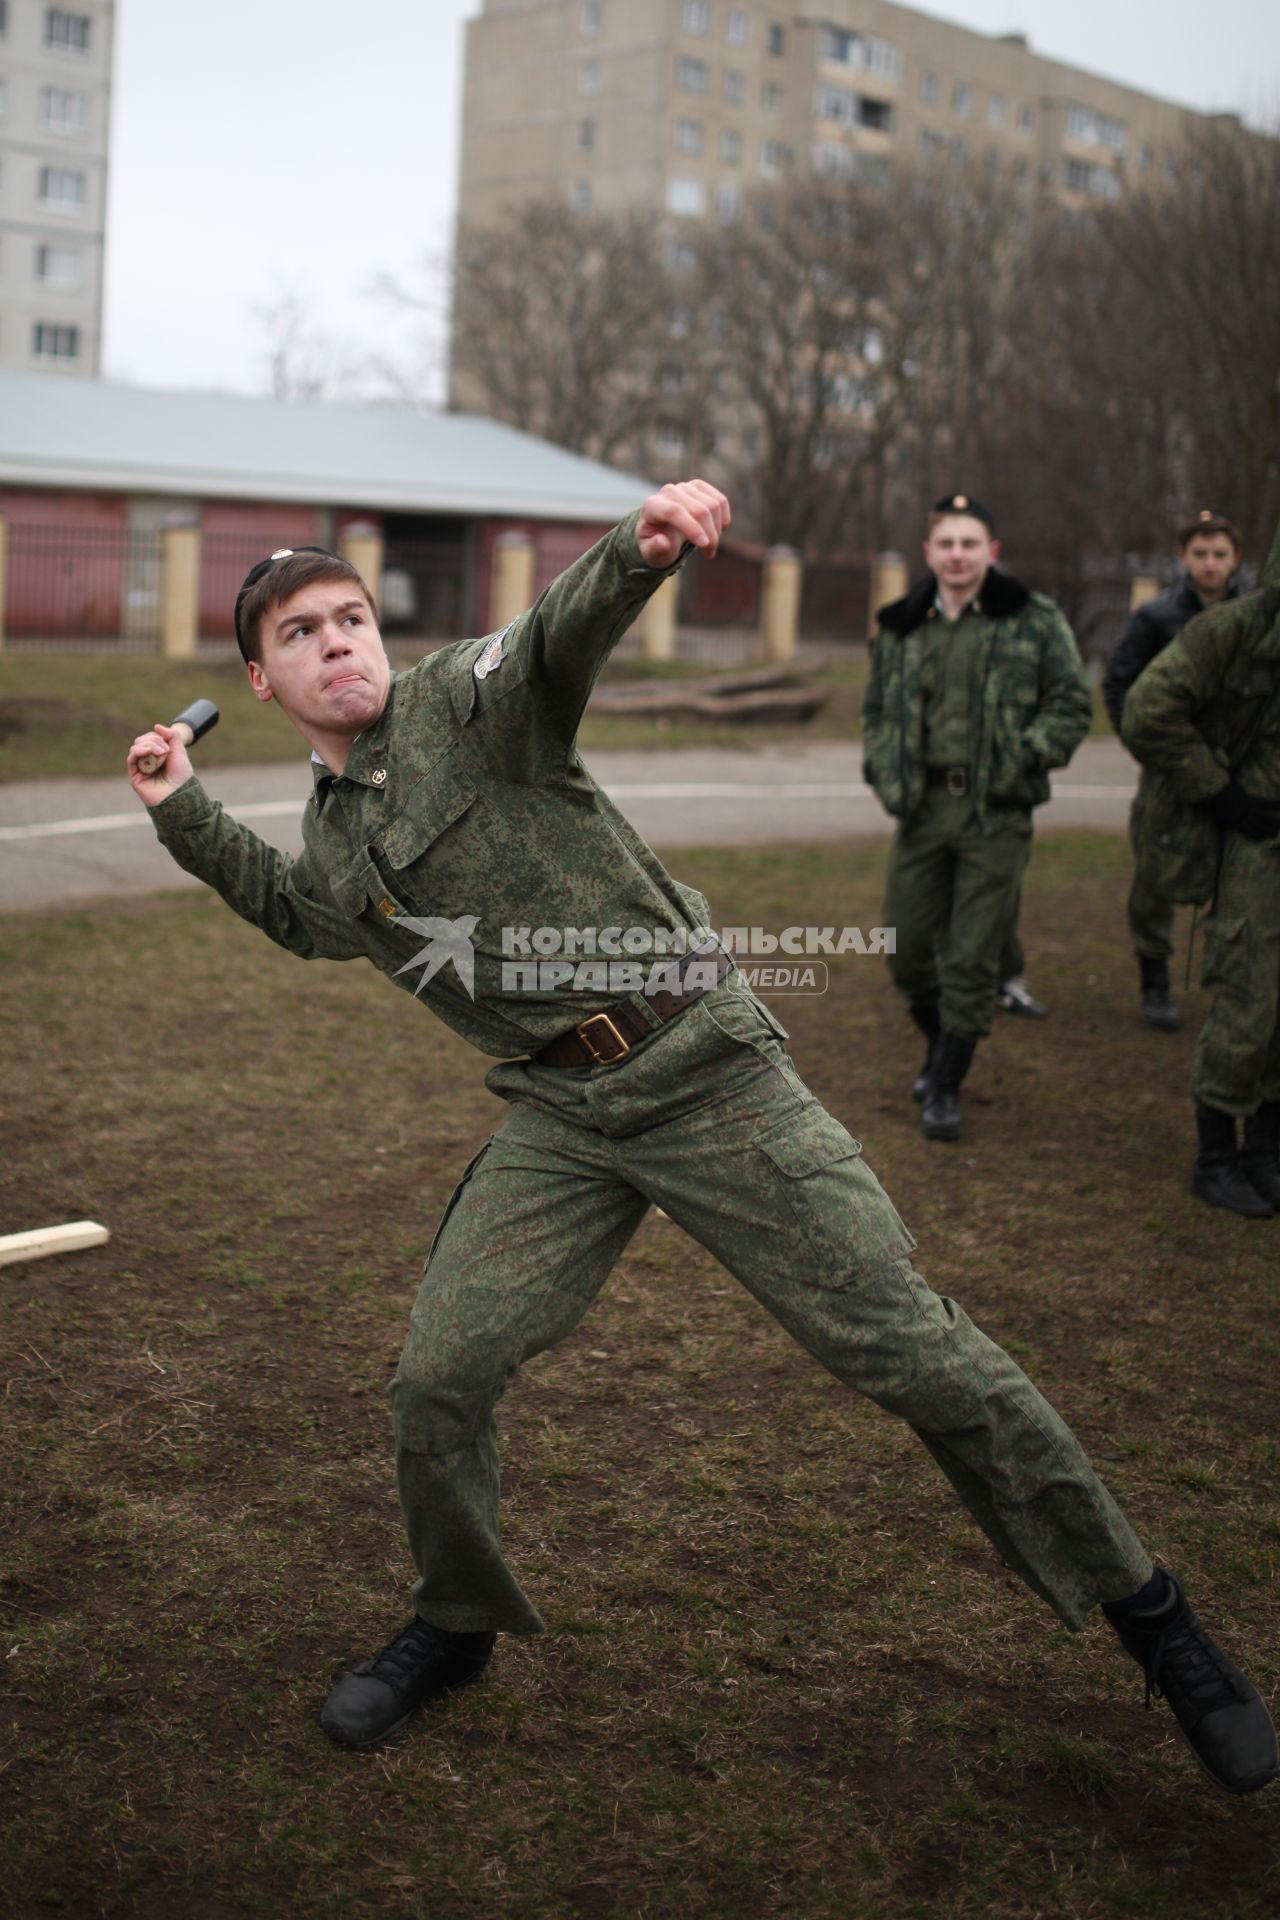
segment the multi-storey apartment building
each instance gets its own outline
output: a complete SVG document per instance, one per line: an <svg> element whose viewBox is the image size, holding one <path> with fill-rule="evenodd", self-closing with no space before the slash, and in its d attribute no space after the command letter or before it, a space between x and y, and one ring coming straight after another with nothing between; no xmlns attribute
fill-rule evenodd
<svg viewBox="0 0 1280 1920"><path fill-rule="evenodd" d="M462 222L490 220L515 201L560 192L578 207L614 210L639 203L680 215L732 217L745 191L790 169L875 180L899 159L918 156L971 165L1079 205L1118 195L1126 178L1160 168L1193 112L1037 54L1019 33L992 38L887 0L818 0L814 6L785 8L774 0L484 0L483 12L468 23L459 209Z"/></svg>
<svg viewBox="0 0 1280 1920"><path fill-rule="evenodd" d="M74 0L57 7L40 0L0 0L0 366L94 374L99 370L114 6L111 0Z"/></svg>

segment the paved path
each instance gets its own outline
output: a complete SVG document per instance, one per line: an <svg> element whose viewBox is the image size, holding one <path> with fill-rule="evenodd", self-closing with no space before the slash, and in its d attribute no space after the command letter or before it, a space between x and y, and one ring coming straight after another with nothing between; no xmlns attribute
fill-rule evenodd
<svg viewBox="0 0 1280 1920"><path fill-rule="evenodd" d="M726 750L605 752L590 756L591 772L651 843L660 846L887 837L891 825L861 776L861 748L841 741L816 741L750 752ZM121 778L106 780L55 780L0 786L0 910L62 907L105 895L133 894L199 884L178 870L155 840L145 811ZM1053 799L1037 815L1038 829L1124 830L1136 781L1135 765L1114 738L1090 738L1053 782ZM271 843L293 853L300 849L299 817L311 783L307 762L211 772L204 780L208 790Z"/></svg>

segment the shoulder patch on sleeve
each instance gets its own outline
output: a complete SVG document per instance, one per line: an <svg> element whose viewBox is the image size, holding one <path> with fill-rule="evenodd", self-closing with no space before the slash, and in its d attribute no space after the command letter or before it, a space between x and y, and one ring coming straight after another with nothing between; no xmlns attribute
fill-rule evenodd
<svg viewBox="0 0 1280 1920"><path fill-rule="evenodd" d="M500 665L504 654L504 645L507 635L516 622L512 621L506 627L486 641L474 664L473 671L476 680L483 680Z"/></svg>

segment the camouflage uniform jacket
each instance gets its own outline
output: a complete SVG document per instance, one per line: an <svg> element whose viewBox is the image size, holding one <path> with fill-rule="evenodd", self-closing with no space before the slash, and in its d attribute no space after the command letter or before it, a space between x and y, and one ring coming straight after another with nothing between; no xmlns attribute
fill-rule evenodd
<svg viewBox="0 0 1280 1920"><path fill-rule="evenodd" d="M1062 613L1048 597L1030 591L1011 576L990 569L973 606L981 621L975 663L975 700L970 729L970 775L978 818L987 832L1024 822L1031 809L1050 798L1049 769L1065 764L1087 732L1092 718L1092 698L1075 640ZM881 610L862 712L864 774L889 813L908 820L923 800L926 784L923 704L920 682L924 626L935 614L937 584L931 573L909 595Z"/></svg>
<svg viewBox="0 0 1280 1920"><path fill-rule="evenodd" d="M1212 897L1221 836L1203 805L1234 780L1260 797L1280 798L1280 534L1277 530L1259 589L1199 613L1140 676L1127 694L1122 715L1122 739L1144 767L1144 810L1138 831L1138 858L1172 900L1204 902Z"/></svg>
<svg viewBox="0 0 1280 1920"><path fill-rule="evenodd" d="M207 882L240 914L293 954L339 960L366 957L485 1053L506 1058L525 1055L594 1013L633 996L617 986L630 951L617 944L620 929L663 930L678 942L707 925L707 900L675 881L590 776L573 742L599 667L656 587L673 570L648 568L636 547L634 514L563 573L505 633L444 648L393 679L383 714L354 742L341 776L317 764L303 819L304 851L296 860L269 846L215 803L193 776L151 812L158 836L180 865ZM554 988L512 979L513 956L503 931L545 928L602 931L601 985ZM423 951L423 931L436 941L437 969L429 977L413 958ZM398 924L406 917L430 917L429 929ZM531 951L517 940L515 959Z"/></svg>

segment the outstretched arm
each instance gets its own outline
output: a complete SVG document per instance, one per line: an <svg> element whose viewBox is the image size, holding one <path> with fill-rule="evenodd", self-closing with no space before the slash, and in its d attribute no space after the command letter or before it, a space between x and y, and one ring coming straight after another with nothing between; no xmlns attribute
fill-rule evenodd
<svg viewBox="0 0 1280 1920"><path fill-rule="evenodd" d="M562 751L570 746L594 682L609 653L663 579L679 565L688 548L714 557L731 516L727 497L704 480L695 479L666 485L565 571L509 629L500 644L477 642L460 650L458 671L474 679L467 697L481 713L495 709L521 685L533 696L533 710L521 702L512 724L544 730Z"/></svg>

